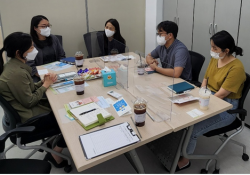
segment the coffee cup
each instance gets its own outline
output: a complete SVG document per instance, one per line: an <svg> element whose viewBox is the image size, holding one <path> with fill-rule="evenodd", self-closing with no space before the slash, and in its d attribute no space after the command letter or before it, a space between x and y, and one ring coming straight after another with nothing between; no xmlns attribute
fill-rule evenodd
<svg viewBox="0 0 250 175"><path fill-rule="evenodd" d="M211 90L205 87L201 87L199 91L199 98L200 96L199 101L200 109L203 110L207 110L209 105L210 96L211 94Z"/></svg>
<svg viewBox="0 0 250 175"><path fill-rule="evenodd" d="M83 65L83 61L84 61L83 57L84 55L81 51L77 51L75 54L75 63L77 67L82 67Z"/></svg>
<svg viewBox="0 0 250 175"><path fill-rule="evenodd" d="M141 127L145 125L146 113L147 106L147 102L143 99L141 98L137 98L135 102L134 103L134 112L135 122L136 126Z"/></svg>
<svg viewBox="0 0 250 175"><path fill-rule="evenodd" d="M85 83L84 85L85 81L84 76L78 75L76 75L73 79L75 86L76 94L79 95L83 95L84 93L85 87Z"/></svg>

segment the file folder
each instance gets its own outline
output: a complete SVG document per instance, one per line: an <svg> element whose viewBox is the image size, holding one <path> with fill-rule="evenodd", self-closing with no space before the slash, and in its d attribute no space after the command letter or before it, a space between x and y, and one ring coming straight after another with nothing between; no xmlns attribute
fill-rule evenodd
<svg viewBox="0 0 250 175"><path fill-rule="evenodd" d="M168 89L172 91L177 94L184 93L184 92L189 90L194 89L194 88L195 87L190 84L186 82L183 82L179 83L168 86Z"/></svg>

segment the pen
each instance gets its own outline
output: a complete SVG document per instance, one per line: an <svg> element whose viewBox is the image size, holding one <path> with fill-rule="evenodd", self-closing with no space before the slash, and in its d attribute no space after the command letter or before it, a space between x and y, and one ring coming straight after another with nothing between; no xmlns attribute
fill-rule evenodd
<svg viewBox="0 0 250 175"><path fill-rule="evenodd" d="M85 111L85 112L78 114L81 115L82 115L93 111L97 109L95 108L88 111Z"/></svg>
<svg viewBox="0 0 250 175"><path fill-rule="evenodd" d="M156 120L146 111L146 114L154 121Z"/></svg>
<svg viewBox="0 0 250 175"><path fill-rule="evenodd" d="M135 124L135 123L132 117L131 118L132 122L137 130L137 132L138 132L140 137L142 138L142 137L136 125Z"/></svg>

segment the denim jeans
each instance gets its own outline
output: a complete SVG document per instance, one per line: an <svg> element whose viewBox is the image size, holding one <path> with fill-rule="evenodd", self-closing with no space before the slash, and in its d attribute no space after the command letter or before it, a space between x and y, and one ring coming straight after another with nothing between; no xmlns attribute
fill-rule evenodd
<svg viewBox="0 0 250 175"><path fill-rule="evenodd" d="M194 125L193 130L189 143L187 147L187 154L193 154L194 151L196 146L197 138L202 135L212 130L213 130L224 127L231 124L236 118L236 115L238 114L230 114L225 111L212 117L198 123ZM225 98L222 100L224 100L233 105L234 106L230 109L237 109L238 107L238 99L233 99Z"/></svg>

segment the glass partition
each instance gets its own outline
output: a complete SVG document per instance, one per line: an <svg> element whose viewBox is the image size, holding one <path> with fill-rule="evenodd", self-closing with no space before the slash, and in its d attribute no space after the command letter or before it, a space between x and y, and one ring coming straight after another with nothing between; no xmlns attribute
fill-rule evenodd
<svg viewBox="0 0 250 175"><path fill-rule="evenodd" d="M109 53L107 54L109 55L103 56L101 58L105 64L105 66L109 68L109 69L113 69L116 73L116 78L117 84L116 88L122 88L127 89L128 87L128 71L129 61L131 58L131 56L129 54L129 48L124 44L117 40L113 39L112 40L107 42L107 47L104 47L105 51L105 53Z"/></svg>
<svg viewBox="0 0 250 175"><path fill-rule="evenodd" d="M128 91L135 97L133 98L141 97L147 101L147 110L148 114L152 117L154 121L159 122L166 121L170 121L172 116L177 114L173 110L173 105L171 99L173 99L174 93L168 88L174 85L174 70L172 66L165 62L161 62L162 65L167 68L172 69L172 74L168 76L159 73L154 71L147 63L143 53L136 51L135 55L135 59L129 66L128 73L129 71L129 86ZM158 64L160 66L156 60L154 64Z"/></svg>

